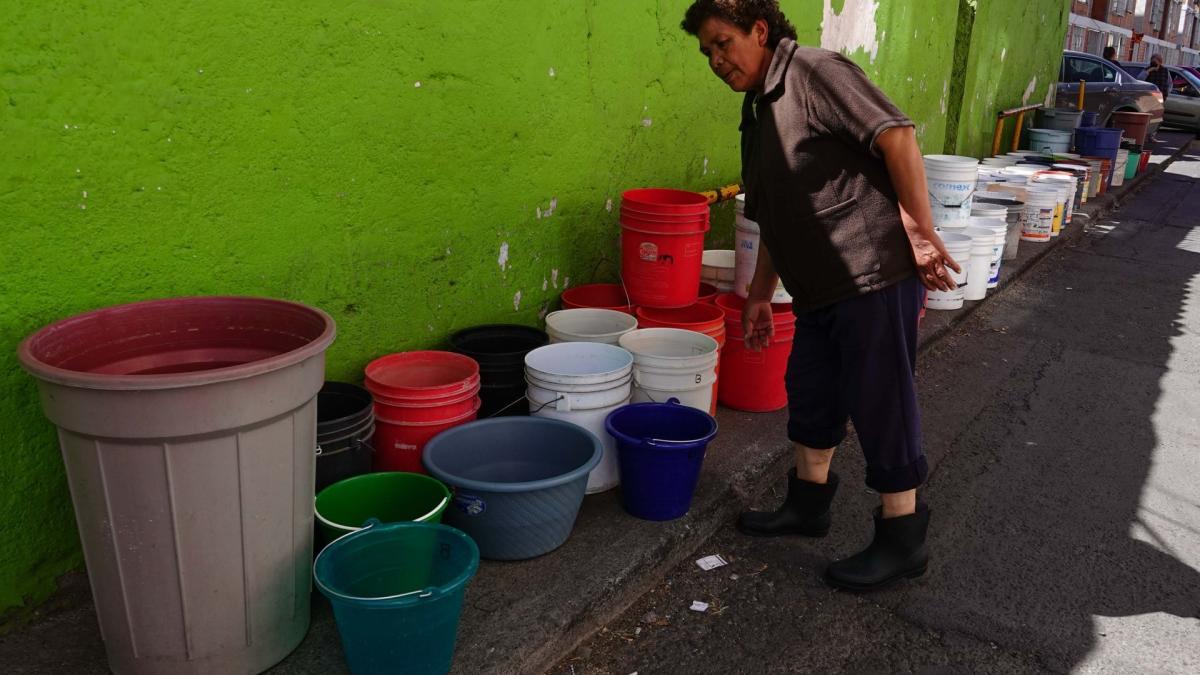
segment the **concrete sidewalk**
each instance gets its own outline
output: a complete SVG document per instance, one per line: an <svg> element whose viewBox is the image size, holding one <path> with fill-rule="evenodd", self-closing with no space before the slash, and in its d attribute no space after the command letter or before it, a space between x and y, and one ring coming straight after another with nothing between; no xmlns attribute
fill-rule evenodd
<svg viewBox="0 0 1200 675"><path fill-rule="evenodd" d="M562 548L538 559L514 563L484 562L468 591L459 637L454 672L543 672L658 585L663 576L715 534L768 484L775 484L791 451L783 432L786 413L750 414L721 409L718 415L722 433L710 447L692 509L686 517L667 523L642 522L623 513L617 492L587 497L571 538ZM76 579L74 592L34 624L0 638L0 663L8 673L107 673L103 650L85 586ZM944 338L981 305L990 303L1044 256L1079 236L1085 221L1093 222L1154 176L1191 141L1192 135L1162 133L1151 170L1123 189L1089 203L1065 235L1047 244L1022 243L1020 259L1005 266L999 290L957 312L930 312L921 332L923 351ZM327 603L315 593L312 628L301 647L271 673L345 673L340 646Z"/></svg>

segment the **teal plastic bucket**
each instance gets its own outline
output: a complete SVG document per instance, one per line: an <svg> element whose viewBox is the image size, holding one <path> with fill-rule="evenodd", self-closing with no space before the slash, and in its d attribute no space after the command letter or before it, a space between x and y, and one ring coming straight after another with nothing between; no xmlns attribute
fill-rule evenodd
<svg viewBox="0 0 1200 675"><path fill-rule="evenodd" d="M339 538L323 550L314 563L314 578L319 589L331 602L349 669L356 675L395 673L447 673L451 668L465 588L479 566L479 549L469 536L446 525L411 522L384 524L372 519L365 528Z"/></svg>

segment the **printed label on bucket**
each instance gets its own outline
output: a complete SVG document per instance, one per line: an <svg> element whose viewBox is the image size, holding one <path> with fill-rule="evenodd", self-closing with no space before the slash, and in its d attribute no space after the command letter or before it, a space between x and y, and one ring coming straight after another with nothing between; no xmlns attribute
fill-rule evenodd
<svg viewBox="0 0 1200 675"><path fill-rule="evenodd" d="M481 498L477 496L463 493L458 493L454 498L454 503L456 507L465 514L469 516L478 516L483 514L487 510L486 502Z"/></svg>
<svg viewBox="0 0 1200 675"><path fill-rule="evenodd" d="M658 247L656 243L652 242L643 242L639 244L638 254L640 259L647 262L656 262L658 258Z"/></svg>

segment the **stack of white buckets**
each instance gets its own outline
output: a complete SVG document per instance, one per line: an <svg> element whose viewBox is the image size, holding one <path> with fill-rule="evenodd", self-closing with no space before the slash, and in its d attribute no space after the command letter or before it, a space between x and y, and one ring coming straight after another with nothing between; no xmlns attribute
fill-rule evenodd
<svg viewBox="0 0 1200 675"><path fill-rule="evenodd" d="M550 344L532 351L524 359L530 414L567 421L591 431L603 444L602 462L589 474L587 489L588 494L610 490L620 483L615 440L605 431L604 420L614 409L632 402L667 402L670 398L709 413L712 408L718 358L718 341L699 332L670 328L637 329L637 320L627 313L602 309L568 309L547 314L546 323Z"/></svg>
<svg viewBox="0 0 1200 675"><path fill-rule="evenodd" d="M948 155L928 155L924 160L934 224L951 256L963 270L952 275L958 287L951 291L930 291L927 300L928 309L951 310L961 308L965 300L983 300L988 289L998 286L1001 261L1016 258L1018 241L1047 241L1071 220L1073 199L1077 188L1075 177L1061 173L1045 173L1049 166L1021 164L1022 157L1004 156L985 159L982 163L974 158ZM1023 205L1013 215L1007 206L973 202L977 193L1007 198Z"/></svg>

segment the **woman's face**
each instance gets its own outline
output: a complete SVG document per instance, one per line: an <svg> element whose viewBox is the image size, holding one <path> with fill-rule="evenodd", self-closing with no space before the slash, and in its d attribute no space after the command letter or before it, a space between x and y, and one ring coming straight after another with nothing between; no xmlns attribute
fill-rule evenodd
<svg viewBox="0 0 1200 675"><path fill-rule="evenodd" d="M749 31L745 32L733 24L719 18L709 18L700 27L697 36L701 53L707 56L711 70L734 91L741 92L761 90L771 60L772 52L766 45L768 31L766 22L762 20L756 21Z"/></svg>

